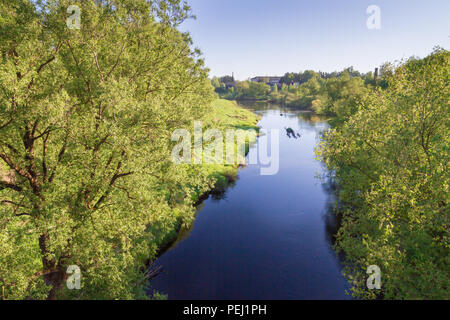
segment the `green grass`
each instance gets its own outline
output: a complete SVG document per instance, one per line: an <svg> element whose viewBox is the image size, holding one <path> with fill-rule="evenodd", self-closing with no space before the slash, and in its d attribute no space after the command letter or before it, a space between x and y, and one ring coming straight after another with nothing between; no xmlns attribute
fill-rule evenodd
<svg viewBox="0 0 450 320"><path fill-rule="evenodd" d="M236 102L222 99L216 99L212 105L213 111L207 118L208 127L216 128L222 131L225 138L225 131L229 129L246 130L255 130L257 135L260 129L257 125L260 117L248 110L238 106ZM239 164L232 165L210 164L203 165L205 170L207 170L212 178L216 180L213 192L223 192L229 184L235 182L238 172ZM245 151L247 155L250 145L256 141L256 135L246 142ZM226 153L224 145L224 157Z"/></svg>
<svg viewBox="0 0 450 320"><path fill-rule="evenodd" d="M235 101L231 101L223 99L217 99L212 103L213 112L210 113L206 119L214 126L216 125L226 128L232 128L253 129L258 130L256 124L259 120L258 116L252 112L246 109L239 107Z"/></svg>

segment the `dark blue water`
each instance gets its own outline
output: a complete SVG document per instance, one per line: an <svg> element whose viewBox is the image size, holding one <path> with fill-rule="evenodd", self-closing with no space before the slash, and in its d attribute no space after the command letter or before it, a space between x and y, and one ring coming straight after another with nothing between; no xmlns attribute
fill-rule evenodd
<svg viewBox="0 0 450 320"><path fill-rule="evenodd" d="M320 133L327 128L327 124L311 114L282 110L276 105L263 105L254 110L262 116L259 126L266 129L280 129L280 169L277 175L261 177L258 164L241 169L238 180L219 201L211 198L206 200L190 232L155 263L164 267L164 272L152 280L151 289L168 295L169 299L349 299L345 293L348 285L342 276L339 262L331 247L331 233L334 227L327 224L331 197L317 175L326 169L313 157ZM300 139L287 138L285 127L289 127L302 134ZM249 152L257 152L255 145Z"/></svg>

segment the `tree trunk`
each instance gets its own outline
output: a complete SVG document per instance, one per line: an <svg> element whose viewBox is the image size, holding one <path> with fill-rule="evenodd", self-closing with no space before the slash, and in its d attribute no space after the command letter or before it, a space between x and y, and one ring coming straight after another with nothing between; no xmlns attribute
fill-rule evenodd
<svg viewBox="0 0 450 320"><path fill-rule="evenodd" d="M46 273L44 276L44 283L47 285L52 287L47 298L49 300L56 300L56 293L63 283L65 278L65 273L61 265L56 263L55 259L48 259L48 253L47 244L49 237L47 233L45 233L39 237L39 245L42 257L43 269Z"/></svg>

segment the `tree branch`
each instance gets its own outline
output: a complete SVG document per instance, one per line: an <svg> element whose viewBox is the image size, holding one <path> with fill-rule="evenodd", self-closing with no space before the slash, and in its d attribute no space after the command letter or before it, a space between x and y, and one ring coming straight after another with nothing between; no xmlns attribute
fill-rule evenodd
<svg viewBox="0 0 450 320"><path fill-rule="evenodd" d="M15 184L4 181L0 181L0 190L6 189L6 188L14 190L20 192L23 190L20 186L15 185Z"/></svg>

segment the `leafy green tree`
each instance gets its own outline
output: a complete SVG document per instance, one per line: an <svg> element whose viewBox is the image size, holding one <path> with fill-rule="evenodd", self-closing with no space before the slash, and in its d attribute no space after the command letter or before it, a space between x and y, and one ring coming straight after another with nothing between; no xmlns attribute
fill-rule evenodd
<svg viewBox="0 0 450 320"><path fill-rule="evenodd" d="M388 75L384 72L388 86L386 90L379 89L368 92L359 104L357 110L338 126L326 133L317 153L331 171L331 178L339 184L338 195L342 205L342 224L337 236L337 248L346 254L346 273L353 286L353 293L360 298L411 299L449 299L449 224L450 220L449 199L449 163L448 144L450 140L448 127L449 101L449 51L438 49L424 60L411 60L399 66ZM378 265L382 272L382 290L374 291L366 289L366 270L369 265Z"/></svg>
<svg viewBox="0 0 450 320"><path fill-rule="evenodd" d="M188 34L179 32L175 27L191 15L189 7L176 0L152 2L140 0L83 1L75 3L81 8L81 30L66 27L67 9L74 2L66 0L31 1L18 0L0 3L0 164L8 171L0 174L0 285L6 286L7 299L71 297L82 298L136 298L145 296L141 285L145 280L141 268L147 259L155 255L159 243L170 228L181 220L192 220L195 192L207 188L206 178L201 174L193 174L194 168L172 165L170 136L175 128L191 126L192 120L202 118L213 95L199 51L190 49L192 41ZM68 265L79 265L82 275L82 290L69 291L64 287Z"/></svg>
<svg viewBox="0 0 450 320"><path fill-rule="evenodd" d="M217 77L213 77L212 81L211 82L212 84L215 88L219 88L221 85L218 78Z"/></svg>
<svg viewBox="0 0 450 320"><path fill-rule="evenodd" d="M220 78L219 77L219 81L222 83L229 83L234 82L234 80L233 76L224 76Z"/></svg>
<svg viewBox="0 0 450 320"><path fill-rule="evenodd" d="M300 74L299 77L299 83L305 83L312 79L313 78L318 76L319 75L315 72L311 70L306 70L306 71Z"/></svg>

